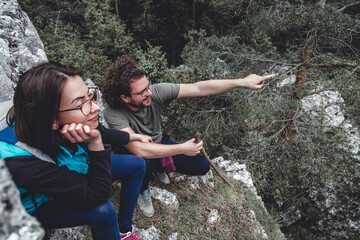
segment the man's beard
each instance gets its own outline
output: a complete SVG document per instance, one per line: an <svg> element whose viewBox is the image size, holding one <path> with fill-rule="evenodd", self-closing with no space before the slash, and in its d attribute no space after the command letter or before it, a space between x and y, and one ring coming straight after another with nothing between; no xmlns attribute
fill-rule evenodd
<svg viewBox="0 0 360 240"><path fill-rule="evenodd" d="M128 104L131 106L137 108L146 108L150 106L146 106L143 104L144 100L140 103L142 104L138 104L133 100Z"/></svg>

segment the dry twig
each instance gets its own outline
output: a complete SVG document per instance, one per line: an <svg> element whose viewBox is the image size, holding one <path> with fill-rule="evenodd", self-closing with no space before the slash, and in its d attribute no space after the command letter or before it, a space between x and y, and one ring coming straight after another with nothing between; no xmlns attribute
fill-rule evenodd
<svg viewBox="0 0 360 240"><path fill-rule="evenodd" d="M215 171L229 186L235 190L235 187L223 176L215 165L210 159L204 148L202 148L201 152L203 156L204 156ZM201 135L198 131L195 135L195 143L198 143L200 140L200 135Z"/></svg>

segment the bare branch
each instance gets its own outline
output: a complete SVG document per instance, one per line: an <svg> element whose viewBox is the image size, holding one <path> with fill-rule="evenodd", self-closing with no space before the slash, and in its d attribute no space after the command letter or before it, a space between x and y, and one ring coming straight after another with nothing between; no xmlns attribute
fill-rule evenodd
<svg viewBox="0 0 360 240"><path fill-rule="evenodd" d="M334 88L326 88L328 89L323 89L315 91L313 91L307 94L307 96L318 94L325 91L335 91L338 89Z"/></svg>
<svg viewBox="0 0 360 240"><path fill-rule="evenodd" d="M297 68L305 64L309 64L305 62L299 63L293 63L279 62L274 60L264 59L253 58L249 57L242 57L245 58L245 59L257 62L272 63L279 65L289 66L293 66L296 68ZM327 64L310 64L311 67L345 67L347 66L352 67L356 67L357 65L353 63L343 62L337 62L339 63ZM351 46L347 45L348 46L350 47ZM345 42L344 44L346 44ZM359 60L360 62L360 59Z"/></svg>
<svg viewBox="0 0 360 240"><path fill-rule="evenodd" d="M263 59L253 58L246 56L241 56L244 58L248 60L259 62L272 63L280 65L291 66L296 66L299 64L293 63L289 63L274 61L275 60Z"/></svg>
<svg viewBox="0 0 360 240"><path fill-rule="evenodd" d="M344 8L339 9L339 12L341 12L345 10L350 7L357 5L359 5L360 3L360 1L357 2L353 3L352 3L343 7Z"/></svg>
<svg viewBox="0 0 360 240"><path fill-rule="evenodd" d="M326 38L341 42L342 43L350 49L354 54L356 58L360 61L360 60L357 53L356 54L355 49L358 53L359 51L359 50L351 46L347 43L344 41L340 39L330 37L324 36Z"/></svg>
<svg viewBox="0 0 360 240"><path fill-rule="evenodd" d="M311 65L311 66L323 68L332 67L347 67L345 66L353 67L357 67L357 65L358 64L354 63L340 62L342 63L326 64L315 64Z"/></svg>

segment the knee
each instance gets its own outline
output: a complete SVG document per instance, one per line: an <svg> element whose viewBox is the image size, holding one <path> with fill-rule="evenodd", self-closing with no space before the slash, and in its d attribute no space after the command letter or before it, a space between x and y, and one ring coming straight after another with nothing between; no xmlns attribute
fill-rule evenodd
<svg viewBox="0 0 360 240"><path fill-rule="evenodd" d="M95 207L94 211L94 215L95 217L91 220L93 221L92 226L100 225L105 226L109 226L115 224L113 223L117 223L117 215L116 210L112 203L109 200Z"/></svg>
<svg viewBox="0 0 360 240"><path fill-rule="evenodd" d="M210 169L210 165L208 161L204 158L198 166L199 175L205 175Z"/></svg>
<svg viewBox="0 0 360 240"><path fill-rule="evenodd" d="M139 175L143 176L145 173L146 166L145 161L143 158L137 156L133 156L132 163L133 163L133 167L136 169L139 174Z"/></svg>

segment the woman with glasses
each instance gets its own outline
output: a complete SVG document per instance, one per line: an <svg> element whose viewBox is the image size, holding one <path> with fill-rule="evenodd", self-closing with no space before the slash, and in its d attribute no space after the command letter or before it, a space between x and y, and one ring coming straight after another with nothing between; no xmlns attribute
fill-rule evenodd
<svg viewBox="0 0 360 240"><path fill-rule="evenodd" d="M22 203L28 213L36 217L45 229L62 228L83 225L90 225L93 239L141 239L132 226L132 218L145 170L145 164L142 158L132 155L111 155L111 149L104 147L104 143L111 144L126 144L130 141L152 142L151 137L107 129L99 123L98 106L95 102L97 97L97 90L88 88L76 69L52 62L47 62L39 65L29 70L22 75L15 89L14 104L8 114L7 119L9 127L0 131L0 157L6 159L6 163L20 192ZM118 214L109 199L112 191L112 181L122 180L122 184Z"/></svg>

